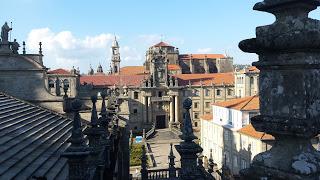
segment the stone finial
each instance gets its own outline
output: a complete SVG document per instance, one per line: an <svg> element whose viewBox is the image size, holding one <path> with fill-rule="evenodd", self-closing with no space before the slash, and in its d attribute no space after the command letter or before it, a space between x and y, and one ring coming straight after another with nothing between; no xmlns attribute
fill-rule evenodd
<svg viewBox="0 0 320 180"><path fill-rule="evenodd" d="M141 174L141 178L142 180L146 180L148 179L147 164L147 158L146 154L145 145L142 145L142 149L141 162L141 172L140 170Z"/></svg>
<svg viewBox="0 0 320 180"><path fill-rule="evenodd" d="M101 92L102 102L101 110L100 114L101 116L100 120L100 124L103 128L107 128L108 124L107 119L107 113L105 100L106 98L107 92L108 91L104 90Z"/></svg>
<svg viewBox="0 0 320 180"><path fill-rule="evenodd" d="M185 110L184 116L183 119L182 133L181 138L186 141L194 141L192 140L197 139L193 133L192 122L191 123L191 118L189 110L191 109L192 104L192 100L189 98L187 98L183 103L183 107Z"/></svg>
<svg viewBox="0 0 320 180"><path fill-rule="evenodd" d="M173 145L174 144L170 143L170 152L168 157L169 161L169 178L175 178L176 176L175 160L175 157L173 153Z"/></svg>
<svg viewBox="0 0 320 180"><path fill-rule="evenodd" d="M42 42L39 42L39 54L42 55Z"/></svg>
<svg viewBox="0 0 320 180"><path fill-rule="evenodd" d="M179 86L179 82L177 77L175 77L174 82L175 86L178 87Z"/></svg>
<svg viewBox="0 0 320 180"><path fill-rule="evenodd" d="M72 132L71 138L70 143L71 141L71 146L76 147L84 146L85 144L84 136L82 131L81 122L81 118L79 112L82 106L82 104L80 100L76 99L72 102L72 109L74 113L73 127Z"/></svg>
<svg viewBox="0 0 320 180"><path fill-rule="evenodd" d="M214 171L214 168L215 164L213 160L212 151L212 149L210 149L210 154L209 158L208 162L209 160L208 166L209 164L208 171L211 175Z"/></svg>
<svg viewBox="0 0 320 180"><path fill-rule="evenodd" d="M97 96L98 95L95 95L91 96L92 105L91 120L91 126L93 127L97 127L98 125L98 117L96 108Z"/></svg>
<svg viewBox="0 0 320 180"><path fill-rule="evenodd" d="M253 63L260 71L259 79L260 115L251 118L251 122L255 130L273 135L276 141L270 150L259 154L254 157L252 163L248 169L240 171L241 176L245 179L259 179L262 177L267 177L267 179L302 179L306 180L319 178L320 170L320 153L313 148L310 139L319 134L320 125L319 124L320 115L319 111L320 103L320 95L319 90L320 86L319 69L320 63L319 59L320 55L320 21L308 17L310 11L315 10L320 4L319 0L265 0L254 5L254 10L262 11L274 14L277 19L272 24L264 26L260 26L256 28L256 37L251 39L244 40L239 43L239 48L246 52L255 53L259 55L259 61Z"/></svg>
<svg viewBox="0 0 320 180"><path fill-rule="evenodd" d="M26 54L26 44L24 40L23 43L23 54Z"/></svg>

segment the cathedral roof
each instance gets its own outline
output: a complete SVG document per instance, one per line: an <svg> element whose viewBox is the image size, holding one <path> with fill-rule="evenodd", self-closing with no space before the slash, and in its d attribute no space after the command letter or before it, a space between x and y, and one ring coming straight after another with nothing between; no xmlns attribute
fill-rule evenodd
<svg viewBox="0 0 320 180"><path fill-rule="evenodd" d="M48 71L48 74L58 74L62 75L71 74L70 71L60 68L58 69Z"/></svg>
<svg viewBox="0 0 320 180"><path fill-rule="evenodd" d="M195 59L202 60L206 58L209 59L219 59L226 58L226 56L222 54L181 54L180 56L179 54L179 59L184 60L190 60L192 56L192 59Z"/></svg>
<svg viewBox="0 0 320 180"><path fill-rule="evenodd" d="M226 101L214 103L212 104L214 105L228 108L243 111L249 111L258 110L260 109L259 105L259 96L249 96L247 97L234 99Z"/></svg>
<svg viewBox="0 0 320 180"><path fill-rule="evenodd" d="M126 67L122 67L120 70L120 74L123 75L138 75L147 74L150 72L146 71L145 72L145 67L143 66L124 66Z"/></svg>
<svg viewBox="0 0 320 180"><path fill-rule="evenodd" d="M154 47L174 47L170 45L169 44L162 41L154 45L152 46Z"/></svg>
<svg viewBox="0 0 320 180"><path fill-rule="evenodd" d="M179 85L184 85L184 86L189 84L190 81L191 85L198 86L202 84L204 86L211 86L212 84L217 85L223 85L221 84L228 85L233 85L234 83L234 74L232 73L213 73L209 74L179 74L174 76L177 77L179 81Z"/></svg>
<svg viewBox="0 0 320 180"><path fill-rule="evenodd" d="M71 135L72 125L72 120L66 118L54 112L18 99L0 92L0 168L0 179L32 179L32 176L41 177L45 177L48 179L67 179L68 175L68 168L67 159L60 156L70 145L67 141Z"/></svg>
<svg viewBox="0 0 320 180"><path fill-rule="evenodd" d="M81 76L80 79L80 83L83 84L92 84L95 86L114 86L112 85L121 86L125 86L125 85L129 87L131 86L135 87L139 87L147 75L95 75L93 76Z"/></svg>

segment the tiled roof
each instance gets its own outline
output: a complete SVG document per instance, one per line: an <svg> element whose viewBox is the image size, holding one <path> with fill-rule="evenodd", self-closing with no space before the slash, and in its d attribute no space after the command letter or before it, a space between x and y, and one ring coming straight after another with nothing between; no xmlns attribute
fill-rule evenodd
<svg viewBox="0 0 320 180"><path fill-rule="evenodd" d="M59 68L61 69L57 69L48 71L48 74L59 74L63 75L68 74L72 74L67 70L63 69Z"/></svg>
<svg viewBox="0 0 320 180"><path fill-rule="evenodd" d="M67 141L71 135L72 124L72 120L65 118L58 114L7 95L0 92L0 175L0 179L30 179L34 176L39 177L45 177L48 179L67 179L68 175L68 170L67 159L60 156L68 147L69 145Z"/></svg>
<svg viewBox="0 0 320 180"><path fill-rule="evenodd" d="M167 43L160 41L162 42L160 42L156 44L152 46L154 47L174 47L172 46Z"/></svg>
<svg viewBox="0 0 320 180"><path fill-rule="evenodd" d="M218 85L223 85L221 84L229 85L233 85L234 83L234 74L232 73L213 73L209 74L183 74L175 75L175 77L177 77L179 81L179 85L188 85L190 80L192 86L193 85L200 85L202 82L202 85L207 86L211 86L211 84Z"/></svg>
<svg viewBox="0 0 320 180"><path fill-rule="evenodd" d="M255 66L251 66L247 68L246 71L247 72L260 72L260 70Z"/></svg>
<svg viewBox="0 0 320 180"><path fill-rule="evenodd" d="M138 75L147 74L150 72L145 71L145 67L143 66L125 66L127 67L122 67L120 70L120 74L123 75Z"/></svg>
<svg viewBox="0 0 320 180"><path fill-rule="evenodd" d="M190 60L192 56L192 59L197 59L201 60L206 58L209 59L219 59L226 58L226 56L222 54L181 54L180 56L179 54L179 59L182 60Z"/></svg>
<svg viewBox="0 0 320 180"><path fill-rule="evenodd" d="M249 124L245 126L239 130L238 131L239 133L253 137L258 139L265 140L274 140L274 137L271 135L261 132L256 131L252 125L250 124Z"/></svg>
<svg viewBox="0 0 320 180"><path fill-rule="evenodd" d="M213 115L211 114L205 114L199 117L204 120L211 121L213 119Z"/></svg>
<svg viewBox="0 0 320 180"><path fill-rule="evenodd" d="M247 96L249 97L240 98L226 101L214 103L213 105L229 108L238 110L245 111L259 110L259 96Z"/></svg>
<svg viewBox="0 0 320 180"><path fill-rule="evenodd" d="M88 83L86 84L91 84L91 83L96 86L114 86L112 85L122 86L126 85L127 86L132 86L136 87L140 86L143 80L146 79L147 75L94 75L92 76L81 76L80 79L80 83L83 84Z"/></svg>
<svg viewBox="0 0 320 180"><path fill-rule="evenodd" d="M169 64L168 66L168 70L181 70L181 67L179 65L173 64Z"/></svg>

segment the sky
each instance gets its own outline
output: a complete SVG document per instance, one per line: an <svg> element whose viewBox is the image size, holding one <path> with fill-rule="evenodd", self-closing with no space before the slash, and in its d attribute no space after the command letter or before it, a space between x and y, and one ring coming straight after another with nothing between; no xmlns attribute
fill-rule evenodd
<svg viewBox="0 0 320 180"><path fill-rule="evenodd" d="M148 48L162 40L178 48L180 52L192 54L201 53L213 53L226 54L234 58L234 63L241 64L250 64L258 59L255 54L242 53L237 44L244 39L255 37L255 27L270 24L275 20L274 16L263 12L253 11L252 8L258 0L164 0L160 1L150 0L24 0L7 0L0 3L2 7L1 12L0 23L12 22L13 30L11 34L12 40L16 39L22 45L22 41L26 42L27 53L37 53L40 40L43 45L44 62L45 66L52 69L61 68L69 69L73 66L80 68L81 72L86 73L91 65L95 70L100 63L105 71L109 68L111 56L111 43L116 35L119 42L121 57L121 66L142 65L145 60L145 53ZM311 17L318 18L318 10L312 12Z"/></svg>

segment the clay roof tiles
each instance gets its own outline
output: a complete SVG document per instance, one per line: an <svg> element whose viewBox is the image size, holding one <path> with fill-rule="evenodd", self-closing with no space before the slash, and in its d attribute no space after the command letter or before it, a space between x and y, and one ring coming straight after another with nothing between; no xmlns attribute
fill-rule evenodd
<svg viewBox="0 0 320 180"><path fill-rule="evenodd" d="M143 66L125 66L127 67L122 67L120 70L120 74L123 75L140 75L147 74L150 72L146 71L145 72L145 67Z"/></svg>
<svg viewBox="0 0 320 180"><path fill-rule="evenodd" d="M154 47L174 47L170 45L169 44L162 41L154 45L152 46Z"/></svg>
<svg viewBox="0 0 320 180"><path fill-rule="evenodd" d="M168 66L168 70L181 70L181 67L179 65L173 64L169 64Z"/></svg>
<svg viewBox="0 0 320 180"><path fill-rule="evenodd" d="M238 131L239 133L253 137L258 139L265 140L274 140L274 137L271 135L261 132L256 131L252 125L250 124L249 124L245 126L239 130Z"/></svg>
<svg viewBox="0 0 320 180"><path fill-rule="evenodd" d="M180 56L179 54L179 59L184 60L190 60L192 56L192 59L196 59L201 60L206 58L209 59L221 59L226 58L226 56L222 54L181 54Z"/></svg>
<svg viewBox="0 0 320 180"><path fill-rule="evenodd" d="M146 79L147 75L95 75L91 76L87 75L89 76L81 76L80 79L80 83L83 84L92 84L95 86L111 86L115 85L120 86L131 86L136 87L140 86L143 80Z"/></svg>
<svg viewBox="0 0 320 180"><path fill-rule="evenodd" d="M239 98L235 99L221 102L213 103L213 105L229 108L238 110L242 111L246 111L259 110L259 96L247 96L249 97Z"/></svg>
<svg viewBox="0 0 320 180"><path fill-rule="evenodd" d="M58 74L62 75L71 74L70 71L60 68L58 69L48 71L48 74Z"/></svg>
<svg viewBox="0 0 320 180"><path fill-rule="evenodd" d="M213 119L213 115L211 114L205 114L199 117L204 120L211 121Z"/></svg>
<svg viewBox="0 0 320 180"><path fill-rule="evenodd" d="M191 85L197 86L202 84L204 86L211 86L212 84L217 85L233 85L234 83L234 74L232 73L213 73L209 74L183 74L175 75L175 77L177 77L179 81L179 85L188 85L190 80Z"/></svg>

